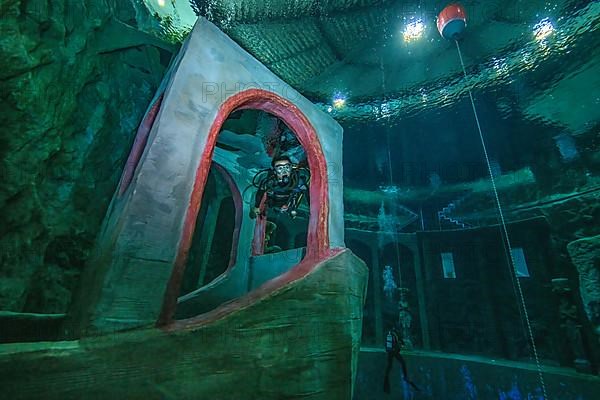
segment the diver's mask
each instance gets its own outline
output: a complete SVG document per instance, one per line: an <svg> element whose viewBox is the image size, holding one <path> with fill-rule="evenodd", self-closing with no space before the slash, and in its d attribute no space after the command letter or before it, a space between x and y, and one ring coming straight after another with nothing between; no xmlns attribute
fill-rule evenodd
<svg viewBox="0 0 600 400"><path fill-rule="evenodd" d="M288 162L284 162L286 163L277 164L273 167L276 176L279 182L284 183L288 183L289 181L292 169L292 164Z"/></svg>

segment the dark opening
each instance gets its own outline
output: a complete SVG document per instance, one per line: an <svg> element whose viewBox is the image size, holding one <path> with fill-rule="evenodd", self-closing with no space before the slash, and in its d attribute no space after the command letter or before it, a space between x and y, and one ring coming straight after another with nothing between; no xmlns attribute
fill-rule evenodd
<svg viewBox="0 0 600 400"><path fill-rule="evenodd" d="M181 287L180 296L187 294L209 283L225 271L229 264L233 239L233 232L235 228L235 207L231 191L221 172L212 164L203 196L201 208L196 221L196 226L186 265L185 271Z"/></svg>

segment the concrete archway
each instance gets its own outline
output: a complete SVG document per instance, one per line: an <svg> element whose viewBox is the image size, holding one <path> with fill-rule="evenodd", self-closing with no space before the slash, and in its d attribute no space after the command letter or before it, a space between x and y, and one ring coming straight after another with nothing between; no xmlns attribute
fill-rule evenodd
<svg viewBox="0 0 600 400"><path fill-rule="evenodd" d="M218 135L224 122L232 112L245 109L256 109L267 112L279 118L293 131L306 153L311 174L310 195L310 214L307 237L306 259L315 260L329 253L329 228L328 224L329 210L328 182L327 177L327 163L315 129L301 110L291 102L275 93L261 89L248 89L229 97L221 105L209 131L200 163L196 171L191 199L187 209L181 237L179 243L175 262L165 294L163 305L157 324L162 325L170 323L173 319L185 266L195 227L195 223L200 206Z"/></svg>

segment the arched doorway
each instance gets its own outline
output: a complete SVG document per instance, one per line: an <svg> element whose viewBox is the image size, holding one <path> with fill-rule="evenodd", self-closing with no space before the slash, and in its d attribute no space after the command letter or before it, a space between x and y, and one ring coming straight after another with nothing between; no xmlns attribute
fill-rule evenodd
<svg viewBox="0 0 600 400"><path fill-rule="evenodd" d="M229 97L221 106L207 136L202 157L196 172L193 189L186 215L175 262L165 295L162 309L157 324L161 325L169 323L173 318L178 297L200 206L218 136L225 121L231 113L237 110L256 109L270 113L280 119L291 129L306 152L307 163L311 172L309 218L307 237L306 259L315 261L329 253L329 203L326 161L315 129L298 107L288 100L274 93L260 89L249 89ZM266 221L259 221L256 226L255 236L264 235Z"/></svg>
<svg viewBox="0 0 600 400"><path fill-rule="evenodd" d="M241 196L227 171L217 163L213 163L210 170L205 189L201 207L196 222L196 227L188 255L181 287L180 296L187 294L212 281L234 265L237 257L237 246L241 221Z"/></svg>

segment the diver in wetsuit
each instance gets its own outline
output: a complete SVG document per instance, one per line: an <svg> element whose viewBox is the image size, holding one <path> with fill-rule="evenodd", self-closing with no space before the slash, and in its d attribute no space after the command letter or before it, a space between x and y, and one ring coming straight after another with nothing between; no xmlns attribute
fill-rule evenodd
<svg viewBox="0 0 600 400"><path fill-rule="evenodd" d="M267 171L260 171L255 178L262 174L267 174L255 184L258 189L255 198L254 206L251 211L250 217L254 218L261 214L260 204L266 192L267 197L266 206L283 213L288 213L293 219L298 214L296 210L302 200L303 196L308 195L308 184L311 177L307 169L295 167L288 156L280 156L274 158L271 162L272 168Z"/></svg>
<svg viewBox="0 0 600 400"><path fill-rule="evenodd" d="M404 381L411 386L414 390L419 391L419 388L411 381L408 378L406 363L400 353L404 343L400 336L398 329L394 326L388 333L386 337L386 342L387 364L384 379L384 392L388 394L390 393L390 389L389 374L390 374L394 358L400 362Z"/></svg>

